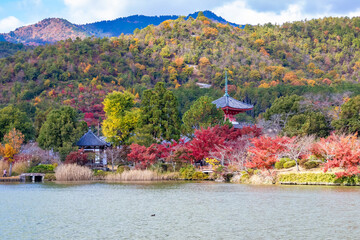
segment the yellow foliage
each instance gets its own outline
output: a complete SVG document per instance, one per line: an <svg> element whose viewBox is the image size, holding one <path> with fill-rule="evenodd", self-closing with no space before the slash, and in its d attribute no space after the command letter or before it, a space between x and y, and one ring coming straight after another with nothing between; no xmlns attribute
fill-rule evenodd
<svg viewBox="0 0 360 240"><path fill-rule="evenodd" d="M53 97L56 95L55 90L53 89L48 92L48 96Z"/></svg>
<svg viewBox="0 0 360 240"><path fill-rule="evenodd" d="M140 70L145 70L146 68L146 66L138 63L135 63L135 67L139 69Z"/></svg>
<svg viewBox="0 0 360 240"><path fill-rule="evenodd" d="M213 167L216 167L220 166L220 161L216 160L218 159L211 158L207 158L206 157L205 162L209 164Z"/></svg>
<svg viewBox="0 0 360 240"><path fill-rule="evenodd" d="M70 105L71 104L71 100L69 99L67 99L63 101L63 104L66 105Z"/></svg>
<svg viewBox="0 0 360 240"><path fill-rule="evenodd" d="M254 41L254 44L259 47L264 45L265 43L266 42L262 39L258 39Z"/></svg>
<svg viewBox="0 0 360 240"><path fill-rule="evenodd" d="M210 63L209 59L205 57L201 57L199 60L200 67L201 66L211 65L210 64Z"/></svg>
<svg viewBox="0 0 360 240"><path fill-rule="evenodd" d="M177 68L181 68L183 66L184 62L184 58L182 57L176 57L174 61L174 62L177 67Z"/></svg>
<svg viewBox="0 0 360 240"><path fill-rule="evenodd" d="M259 85L258 88L270 88L270 85L267 83L263 83Z"/></svg>
<svg viewBox="0 0 360 240"><path fill-rule="evenodd" d="M24 135L19 131L14 128L8 132L4 137L4 145L0 145L0 155L4 157L10 163L14 161L14 155L20 152L21 144L22 144L24 140Z"/></svg>
<svg viewBox="0 0 360 240"><path fill-rule="evenodd" d="M35 97L34 101L35 103L34 104L35 106L41 102L41 98L37 96L38 97Z"/></svg>
<svg viewBox="0 0 360 240"><path fill-rule="evenodd" d="M215 28L209 27L205 27L203 30L203 34L207 37L214 37L218 35L218 30Z"/></svg>
<svg viewBox="0 0 360 240"><path fill-rule="evenodd" d="M84 70L84 73L88 73L91 67L91 64L88 64Z"/></svg>

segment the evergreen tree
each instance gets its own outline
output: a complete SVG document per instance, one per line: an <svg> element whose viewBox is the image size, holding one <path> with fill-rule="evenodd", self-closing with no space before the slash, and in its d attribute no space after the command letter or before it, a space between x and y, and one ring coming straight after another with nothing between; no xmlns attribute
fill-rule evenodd
<svg viewBox="0 0 360 240"><path fill-rule="evenodd" d="M349 133L353 133L360 132L360 95L355 97L354 97L345 103L341 106L341 111L339 119L333 121L332 123L335 128L340 131L345 131Z"/></svg>
<svg viewBox="0 0 360 240"><path fill-rule="evenodd" d="M222 110L216 108L216 105L212 104L213 99L208 96L203 96L196 100L190 108L184 115L182 119L184 124L183 127L183 132L186 134L192 134L195 129L206 128L216 125L224 123L224 114Z"/></svg>
<svg viewBox="0 0 360 240"><path fill-rule="evenodd" d="M175 96L171 91L166 89L163 82L160 82L155 85L154 89L151 89L144 91L142 101L142 108L141 106L142 113L139 132L145 133L150 135L155 141L169 140L178 140L180 137L180 124L179 113L177 107L178 102Z"/></svg>
<svg viewBox="0 0 360 240"><path fill-rule="evenodd" d="M46 149L53 149L60 152L62 160L64 160L67 154L72 151L76 150L75 144L86 130L87 126L85 122L79 122L77 112L72 107L66 106L59 109L52 110L47 116L46 119L40 130L39 136L37 140L41 148Z"/></svg>
<svg viewBox="0 0 360 240"><path fill-rule="evenodd" d="M12 105L10 105L0 110L0 140L12 129L14 128L24 134L25 140L26 141L33 139L35 131L34 130L33 124L29 118L27 117L26 113L21 111L17 108Z"/></svg>

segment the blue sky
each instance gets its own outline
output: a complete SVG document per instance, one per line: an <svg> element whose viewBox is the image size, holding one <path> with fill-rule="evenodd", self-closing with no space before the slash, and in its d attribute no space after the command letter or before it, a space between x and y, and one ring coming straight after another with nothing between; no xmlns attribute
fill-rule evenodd
<svg viewBox="0 0 360 240"><path fill-rule="evenodd" d="M323 17L326 16L347 16L351 17L360 15L360 0L0 0L0 32L7 32L21 26L35 23L45 18L52 17L61 17L78 24L92 22L102 20L109 20L134 14L155 15L163 15L167 14L186 15L201 10L210 10L221 16L227 20L233 22L240 24L261 24L269 22L280 24L284 22Z"/></svg>

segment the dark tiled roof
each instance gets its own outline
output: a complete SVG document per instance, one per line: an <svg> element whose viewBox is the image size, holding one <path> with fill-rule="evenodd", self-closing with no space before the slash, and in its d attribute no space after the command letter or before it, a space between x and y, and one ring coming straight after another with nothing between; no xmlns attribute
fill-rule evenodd
<svg viewBox="0 0 360 240"><path fill-rule="evenodd" d="M88 132L83 135L77 143L76 145L80 147L91 146L107 146L107 144L106 142L102 140L98 137L90 130Z"/></svg>
<svg viewBox="0 0 360 240"><path fill-rule="evenodd" d="M229 96L224 95L224 96L212 102L214 104L219 108L229 107L239 109L246 109L251 110L253 107L253 105L247 104L237 100Z"/></svg>

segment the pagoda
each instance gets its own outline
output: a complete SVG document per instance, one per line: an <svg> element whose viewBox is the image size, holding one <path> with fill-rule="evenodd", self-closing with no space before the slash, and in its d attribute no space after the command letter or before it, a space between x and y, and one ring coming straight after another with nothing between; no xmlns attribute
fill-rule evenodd
<svg viewBox="0 0 360 240"><path fill-rule="evenodd" d="M224 112L225 116L224 120L225 122L228 118L235 128L241 128L240 124L236 121L235 116L236 115L240 113L248 111L253 109L253 105L247 104L243 102L237 100L229 96L228 91L227 71L225 74L225 95L220 98L212 102L212 103L216 105L217 108L221 108Z"/></svg>

